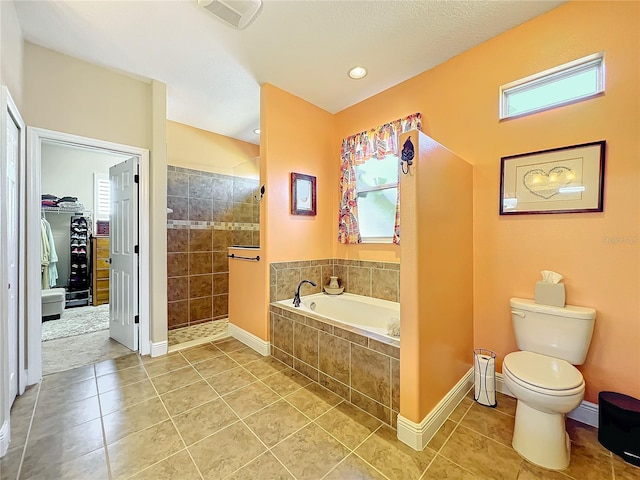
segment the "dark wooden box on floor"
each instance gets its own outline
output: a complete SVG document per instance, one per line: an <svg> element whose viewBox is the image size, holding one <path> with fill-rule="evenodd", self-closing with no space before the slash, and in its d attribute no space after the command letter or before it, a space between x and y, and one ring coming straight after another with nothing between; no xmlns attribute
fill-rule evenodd
<svg viewBox="0 0 640 480"><path fill-rule="evenodd" d="M604 391L599 393L599 421L598 440L605 447L633 465L640 466L640 400L615 392Z"/></svg>

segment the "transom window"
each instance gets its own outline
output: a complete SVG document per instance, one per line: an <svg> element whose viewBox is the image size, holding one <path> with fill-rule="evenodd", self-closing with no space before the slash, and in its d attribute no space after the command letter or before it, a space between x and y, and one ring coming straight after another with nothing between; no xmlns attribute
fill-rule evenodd
<svg viewBox="0 0 640 480"><path fill-rule="evenodd" d="M529 114L592 97L604 92L604 57L602 52L573 61L505 85L500 87L500 119L504 119Z"/></svg>

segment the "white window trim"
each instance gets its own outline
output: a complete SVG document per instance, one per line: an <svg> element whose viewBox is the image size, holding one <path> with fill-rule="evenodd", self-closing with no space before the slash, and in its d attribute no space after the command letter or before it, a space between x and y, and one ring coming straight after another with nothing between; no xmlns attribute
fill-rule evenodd
<svg viewBox="0 0 640 480"><path fill-rule="evenodd" d="M604 52L599 52L561 65L500 86L499 107L499 116L500 120L519 117L537 112L580 101L599 95L604 92L605 86L605 77ZM516 114L509 114L508 107L507 94L517 90L529 89L559 78L593 66L600 65L599 72L597 90L591 94L544 106Z"/></svg>
<svg viewBox="0 0 640 480"><path fill-rule="evenodd" d="M95 220L109 220L109 217L100 217L100 191L99 187L100 183L106 181L109 185L109 175L107 174L94 172L94 210Z"/></svg>

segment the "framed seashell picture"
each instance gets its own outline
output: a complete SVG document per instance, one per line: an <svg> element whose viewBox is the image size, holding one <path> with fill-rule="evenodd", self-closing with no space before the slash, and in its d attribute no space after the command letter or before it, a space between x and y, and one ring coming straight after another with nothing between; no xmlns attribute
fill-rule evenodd
<svg viewBox="0 0 640 480"><path fill-rule="evenodd" d="M314 176L291 172L291 179L290 191L291 215L299 215L316 216L316 177Z"/></svg>
<svg viewBox="0 0 640 480"><path fill-rule="evenodd" d="M500 202L500 215L599 212L603 212L604 173L606 140L595 142L503 157L501 159Z"/></svg>

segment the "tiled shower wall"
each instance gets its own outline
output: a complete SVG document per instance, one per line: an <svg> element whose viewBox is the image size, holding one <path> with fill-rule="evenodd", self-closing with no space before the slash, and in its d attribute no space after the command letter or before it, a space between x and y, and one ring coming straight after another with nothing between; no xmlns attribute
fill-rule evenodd
<svg viewBox="0 0 640 480"><path fill-rule="evenodd" d="M259 181L178 167L168 166L167 207L174 211L167 214L168 328L173 329L228 317L228 270L227 248L232 245L259 245L259 206L254 197Z"/></svg>
<svg viewBox="0 0 640 480"><path fill-rule="evenodd" d="M315 281L317 288L305 283L301 289L301 295L307 295L323 291L321 286L329 284L329 276L336 275L345 292L391 301L399 302L400 263L337 259L324 259L317 260L272 263L270 269L270 302L293 298L298 284L301 280L306 279Z"/></svg>

